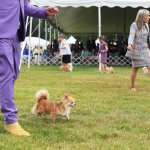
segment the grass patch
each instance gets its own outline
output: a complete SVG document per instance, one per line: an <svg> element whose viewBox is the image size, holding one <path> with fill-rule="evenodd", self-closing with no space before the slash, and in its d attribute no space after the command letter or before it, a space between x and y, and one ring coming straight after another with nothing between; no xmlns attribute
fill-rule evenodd
<svg viewBox="0 0 150 150"><path fill-rule="evenodd" d="M150 146L150 83L150 79L144 75L140 69L137 79L137 88L138 92L132 93L129 91L130 73L131 68L127 68L121 67L115 68L115 74L110 75L108 74L100 74L97 67L83 66L75 66L73 72L61 72L58 66L32 66L27 70L27 66L23 65L20 74L19 78L16 82L15 87L15 102L19 110L18 114L19 122L25 129L31 133L31 137L25 138L15 137L9 134L4 131L2 121L0 127L0 149L13 150L21 150L19 149L28 150L148 150ZM76 100L76 107L72 109L69 122L58 117L55 124L51 123L48 116L39 119L33 116L30 112L35 102L34 96L35 92L43 87L48 89L51 99L58 100L62 97L65 92L71 93ZM0 117L2 119L2 114Z"/></svg>

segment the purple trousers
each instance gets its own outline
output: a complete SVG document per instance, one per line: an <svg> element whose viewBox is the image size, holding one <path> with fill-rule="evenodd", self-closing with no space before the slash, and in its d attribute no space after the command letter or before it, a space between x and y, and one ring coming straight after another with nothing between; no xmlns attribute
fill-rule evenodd
<svg viewBox="0 0 150 150"><path fill-rule="evenodd" d="M17 116L17 109L14 102L14 85L15 81L17 78L19 73L20 55L20 42L19 42L17 37L10 39L0 39L0 102L1 112L3 113L4 117L5 123L8 124L14 123L18 121Z"/></svg>

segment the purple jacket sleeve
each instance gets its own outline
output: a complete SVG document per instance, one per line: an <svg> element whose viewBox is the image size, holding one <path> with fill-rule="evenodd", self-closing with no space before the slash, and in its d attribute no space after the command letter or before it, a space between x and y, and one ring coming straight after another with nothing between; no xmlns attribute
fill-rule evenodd
<svg viewBox="0 0 150 150"><path fill-rule="evenodd" d="M46 9L43 7L39 7L31 5L28 3L28 0L24 0L24 10L26 15L37 18L42 19L47 19L47 16L45 14Z"/></svg>

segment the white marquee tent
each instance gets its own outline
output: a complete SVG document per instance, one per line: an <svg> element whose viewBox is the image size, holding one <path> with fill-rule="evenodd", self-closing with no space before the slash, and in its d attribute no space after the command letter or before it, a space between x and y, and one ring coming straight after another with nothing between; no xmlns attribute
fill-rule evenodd
<svg viewBox="0 0 150 150"><path fill-rule="evenodd" d="M26 42L24 43L28 45L31 44L31 48L35 48L34 47L39 45L39 38L37 37L31 37L31 43L29 43L29 37L26 37L24 42ZM45 40L41 38L40 39L40 46L42 46L44 50L45 48L46 50L46 47L49 43L50 42Z"/></svg>
<svg viewBox="0 0 150 150"><path fill-rule="evenodd" d="M58 25L60 30L66 33L99 33L100 36L101 34L101 30L106 33L105 29L108 33L115 32L110 29L115 29L118 33L121 32L126 32L129 27L130 26L126 26L126 22L130 22L134 19L138 9L138 7L150 8L150 0L32 0L29 2L33 5L42 6L57 6L60 8L60 12L57 16L57 23L56 24L56 19L54 17L50 17L51 22ZM132 19L127 17L132 15L134 15ZM132 8L137 8L135 13ZM111 8L113 9L109 9L109 13L107 7ZM105 26L103 26L103 21L105 22ZM32 25L30 25L31 29ZM126 9L121 9L124 8ZM94 19L97 18L96 20ZM124 27L122 26L125 25Z"/></svg>

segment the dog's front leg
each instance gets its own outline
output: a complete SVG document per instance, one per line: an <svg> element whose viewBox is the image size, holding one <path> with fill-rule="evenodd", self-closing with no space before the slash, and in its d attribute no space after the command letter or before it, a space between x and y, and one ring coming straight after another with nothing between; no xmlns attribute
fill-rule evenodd
<svg viewBox="0 0 150 150"><path fill-rule="evenodd" d="M37 117L42 117L43 115L43 113L42 112L38 110L37 113Z"/></svg>
<svg viewBox="0 0 150 150"><path fill-rule="evenodd" d="M69 120L69 115L66 116L67 120Z"/></svg>
<svg viewBox="0 0 150 150"><path fill-rule="evenodd" d="M57 122L56 121L56 112L51 112L50 116L53 123Z"/></svg>

